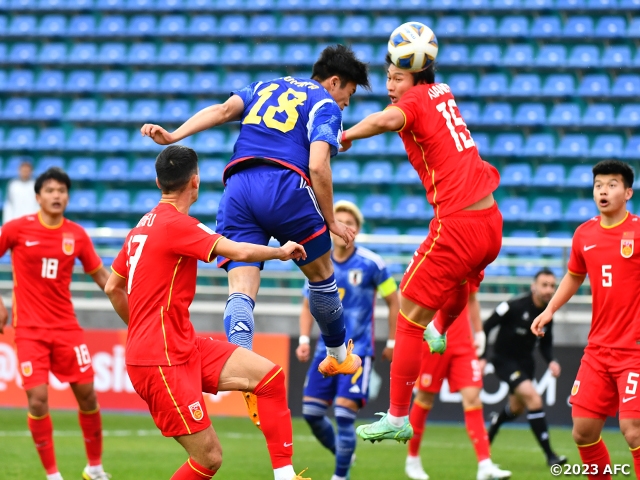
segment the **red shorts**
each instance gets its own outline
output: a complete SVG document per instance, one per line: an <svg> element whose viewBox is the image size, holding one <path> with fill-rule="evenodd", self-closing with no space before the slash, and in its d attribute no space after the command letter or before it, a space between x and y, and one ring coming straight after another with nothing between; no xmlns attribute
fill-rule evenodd
<svg viewBox="0 0 640 480"><path fill-rule="evenodd" d="M88 348L85 343L83 329L65 330L17 327L15 341L22 380L24 389L28 390L37 386L49 383L49 372L52 372L59 381L80 384L93 382L94 373Z"/></svg>
<svg viewBox="0 0 640 480"><path fill-rule="evenodd" d="M422 361L418 384L418 389L425 392L438 393L441 389L444 378L448 380L451 392L457 392L464 387L474 387L483 388L482 374L477 356L472 347L467 348L448 348L443 355L433 354L429 351L429 345L424 341L422 349Z"/></svg>
<svg viewBox="0 0 640 480"><path fill-rule="evenodd" d="M209 427L211 423L207 412L202 393L217 394L220 375L225 363L238 346L206 337L196 337L196 352L186 363L172 366L149 366L127 365L127 371L135 390L147 404L156 425L164 436L171 437L196 433Z"/></svg>
<svg viewBox="0 0 640 480"><path fill-rule="evenodd" d="M640 418L640 352L596 346L587 345L571 392L570 401L572 405L572 417L600 418L604 419L608 416L614 417L618 411L620 418Z"/></svg>
<svg viewBox="0 0 640 480"><path fill-rule="evenodd" d="M496 259L501 248L502 238L502 217L496 203L491 208L480 210L463 210L439 219L434 218L431 222L429 235L416 252L403 277L400 287L402 295L422 307L431 310L440 310L455 289L466 280L479 283L483 270Z"/></svg>

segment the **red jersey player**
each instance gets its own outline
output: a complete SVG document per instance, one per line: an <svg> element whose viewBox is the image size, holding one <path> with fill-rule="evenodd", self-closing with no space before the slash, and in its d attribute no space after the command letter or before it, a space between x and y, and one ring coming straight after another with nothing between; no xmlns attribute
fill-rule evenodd
<svg viewBox="0 0 640 480"><path fill-rule="evenodd" d="M248 350L229 343L197 336L189 318L189 307L195 295L197 260L210 262L218 255L242 262L260 262L272 259L302 259L307 255L301 245L291 242L277 248L234 242L217 234L187 213L198 197L199 183L197 156L193 150L183 146L171 146L162 151L156 161L157 183L162 191L162 199L154 209L143 217L127 236L124 246L114 261L111 274L105 290L118 314L128 325L126 352L127 371L136 391L148 405L154 421L164 436L174 437L191 456L171 477L175 480L198 480L212 478L220 467L222 451L206 410L202 394L233 390L252 392L256 395L262 430L266 438L276 480L302 480L294 472L291 464L292 450L292 429L282 368Z"/></svg>
<svg viewBox="0 0 640 480"><path fill-rule="evenodd" d="M82 330L76 319L71 299L70 286L75 260L80 259L86 273L103 289L109 276L84 229L63 216L69 200L70 178L60 168L51 168L38 177L35 183L35 194L41 210L36 214L24 216L3 224L0 236L0 255L11 249L14 280L12 318L21 376L28 400L28 426L49 480L61 480L54 453L53 428L48 406L48 385L50 371L62 382L69 382L79 406L79 422L83 432L88 463L82 474L84 480L104 480L108 478L101 465L102 445L101 417L93 384L94 373ZM8 319L8 313L0 298L0 334Z"/></svg>
<svg viewBox="0 0 640 480"><path fill-rule="evenodd" d="M391 131L399 132L411 163L418 173L427 192L427 199L434 208L435 218L431 221L429 235L415 253L400 284L401 308L397 324L396 347L391 367L390 410L376 423L358 427L358 433L362 438L372 440L393 439L407 442L413 435L408 416L412 391L420 366L415 357L420 355L423 338L428 342L432 352L443 353L446 347L446 331L466 305L468 297L467 279L479 279L483 269L496 258L501 247L502 218L492 194L499 184L499 174L495 168L482 160L461 116L449 87L435 82L434 63L416 74L399 69L389 61L387 87L392 105L382 112L372 114L343 134L343 148L347 149L352 141ZM432 321L439 310L443 313Z"/></svg>
<svg viewBox="0 0 640 480"><path fill-rule="evenodd" d="M626 202L631 198L634 175L630 166L618 160L604 160L593 167L594 180L593 195L600 214L579 226L575 231L567 273L547 307L533 322L531 329L538 336L544 336L543 327L550 322L554 313L576 293L588 274L592 293L592 323L587 345L570 396L573 421L573 436L590 479L610 479L612 474L608 451L600 435L607 417L619 414L621 430L631 450L637 476L640 475L640 392L638 388L640 377L640 254L635 248L635 235L640 236L640 217L630 214L626 208Z"/></svg>
<svg viewBox="0 0 640 480"><path fill-rule="evenodd" d="M471 283L468 305L461 314L461 321L455 322L448 332L448 348L442 356L436 356L429 351L428 344L423 343L422 356L422 363L418 380L418 391L410 411L410 422L415 433L409 444L408 454L405 465L405 473L412 480L428 480L429 476L424 471L419 454L422 437L428 415L433 405L435 395L440 392L444 378L448 380L451 392L461 392L466 428L475 450L478 462L477 480L509 479L512 472L500 469L490 458L490 446L483 418L483 407L480 397L482 386L482 373L478 355L484 351L486 340L483 330L480 314L480 305L476 296L478 289L477 283Z"/></svg>

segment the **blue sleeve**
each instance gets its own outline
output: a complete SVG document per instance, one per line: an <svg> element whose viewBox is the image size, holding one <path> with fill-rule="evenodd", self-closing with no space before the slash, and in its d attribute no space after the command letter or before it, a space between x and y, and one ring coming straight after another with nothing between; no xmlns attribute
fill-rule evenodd
<svg viewBox="0 0 640 480"><path fill-rule="evenodd" d="M339 142L342 134L342 112L338 106L334 101L327 101L318 108L310 122L309 131L309 139L310 143L318 141L323 141L329 144L331 148L331 157L337 155L340 146Z"/></svg>
<svg viewBox="0 0 640 480"><path fill-rule="evenodd" d="M387 265L382 262L378 263L373 263L374 274L373 275L374 281L377 287L382 284L391 277L386 266Z"/></svg>
<svg viewBox="0 0 640 480"><path fill-rule="evenodd" d="M258 86L264 82L254 82L240 89L231 92L230 96L236 95L240 97L243 101L245 108L250 104L254 96Z"/></svg>

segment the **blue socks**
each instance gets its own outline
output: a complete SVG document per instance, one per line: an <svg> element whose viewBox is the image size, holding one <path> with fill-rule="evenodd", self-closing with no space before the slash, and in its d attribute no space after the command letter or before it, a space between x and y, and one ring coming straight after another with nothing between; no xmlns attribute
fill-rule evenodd
<svg viewBox="0 0 640 480"><path fill-rule="evenodd" d="M346 477L349 471L353 454L356 447L356 437L354 424L357 413L345 407L335 406L334 413L336 418L337 426L336 463L335 476L342 477Z"/></svg>
<svg viewBox="0 0 640 480"><path fill-rule="evenodd" d="M241 293L234 293L229 296L227 301L224 313L224 325L227 338L230 343L234 344L252 351L252 345L254 333L254 324L253 311L255 303L248 295Z"/></svg>
<svg viewBox="0 0 640 480"><path fill-rule="evenodd" d="M318 324L325 344L329 348L334 348L344 345L346 336L346 332L343 315L343 308L340 299L334 275L332 274L329 278L320 282L309 282L309 300L310 312Z"/></svg>
<svg viewBox="0 0 640 480"><path fill-rule="evenodd" d="M328 407L327 405L320 403L307 401L303 403L303 408L302 412L304 418L309 425L314 435L323 446L335 454L336 452L334 427L327 417L326 414Z"/></svg>

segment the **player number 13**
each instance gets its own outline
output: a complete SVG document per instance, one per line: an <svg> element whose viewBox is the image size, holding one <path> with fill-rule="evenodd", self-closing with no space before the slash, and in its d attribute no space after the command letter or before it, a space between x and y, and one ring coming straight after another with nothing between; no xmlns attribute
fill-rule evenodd
<svg viewBox="0 0 640 480"><path fill-rule="evenodd" d="M293 129L299 117L298 106L302 105L307 98L307 94L290 88L288 89L278 97L277 106L273 105L269 106L261 117L258 113L274 92L280 85L273 83L268 85L256 94L260 97L243 120L243 124L260 124L262 121L268 128L277 130L286 133ZM285 121L280 121L275 119L276 113L285 113L286 117Z"/></svg>

